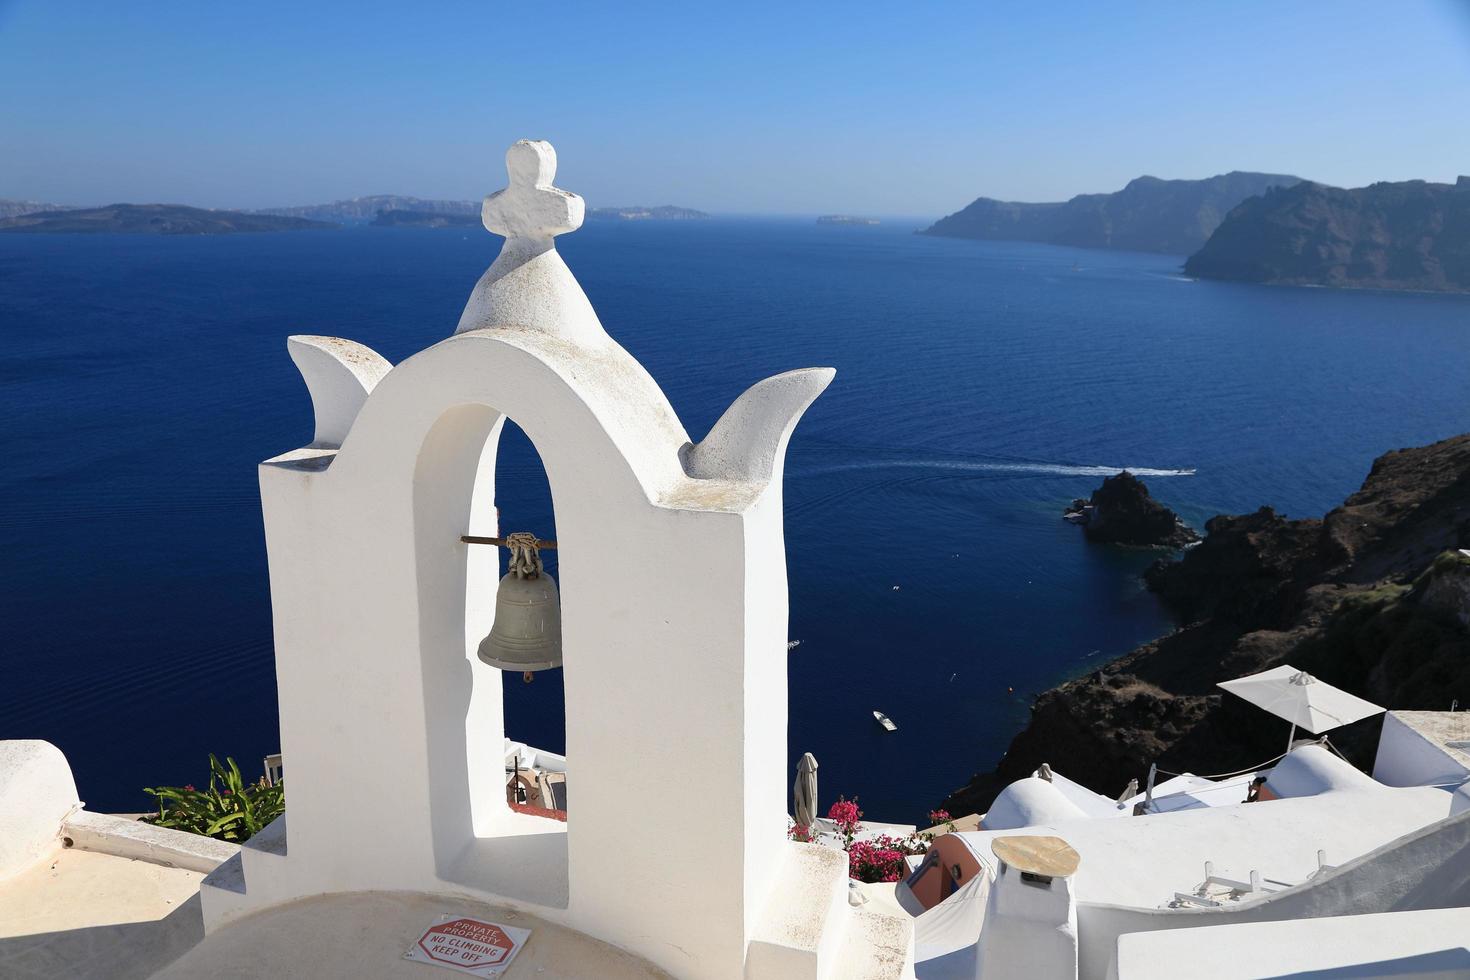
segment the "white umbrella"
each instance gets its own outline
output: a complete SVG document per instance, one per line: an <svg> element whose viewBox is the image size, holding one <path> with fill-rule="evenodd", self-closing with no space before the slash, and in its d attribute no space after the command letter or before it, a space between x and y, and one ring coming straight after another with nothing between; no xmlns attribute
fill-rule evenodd
<svg viewBox="0 0 1470 980"><path fill-rule="evenodd" d="M817 761L811 753L807 751L799 762L793 788L795 822L811 831L817 815Z"/></svg>
<svg viewBox="0 0 1470 980"><path fill-rule="evenodd" d="M1218 684L1222 688L1271 713L1292 723L1292 739L1297 728L1319 734L1383 712L1384 708L1341 690L1289 665Z"/></svg>

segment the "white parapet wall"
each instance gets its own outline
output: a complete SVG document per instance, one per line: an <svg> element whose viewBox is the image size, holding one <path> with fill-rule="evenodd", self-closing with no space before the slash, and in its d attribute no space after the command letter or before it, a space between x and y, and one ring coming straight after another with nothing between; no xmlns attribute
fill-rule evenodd
<svg viewBox="0 0 1470 980"><path fill-rule="evenodd" d="M157 826L136 819L87 811L79 799L69 761L56 746L41 740L0 740L0 882L19 874L63 848L76 848L166 867L209 873L240 851L238 845L187 832Z"/></svg>
<svg viewBox="0 0 1470 980"><path fill-rule="evenodd" d="M1390 711L1384 719L1373 770L1373 779L1390 786L1423 786L1430 785L1453 786L1470 778L1470 712Z"/></svg>
<svg viewBox="0 0 1470 980"><path fill-rule="evenodd" d="M63 753L51 743L40 740L0 740L0 881L16 875L61 846L61 829L63 821L81 806L70 767Z"/></svg>
<svg viewBox="0 0 1470 980"><path fill-rule="evenodd" d="M156 825L130 818L78 810L69 815L63 822L61 830L69 846L163 866L209 873L240 851L240 845Z"/></svg>
<svg viewBox="0 0 1470 980"><path fill-rule="evenodd" d="M1119 937L1117 964L1108 980L1280 980L1287 977L1324 980L1331 977L1371 980L1412 977L1416 980L1450 980L1470 975L1470 908L1453 908L1267 922L1131 934Z"/></svg>

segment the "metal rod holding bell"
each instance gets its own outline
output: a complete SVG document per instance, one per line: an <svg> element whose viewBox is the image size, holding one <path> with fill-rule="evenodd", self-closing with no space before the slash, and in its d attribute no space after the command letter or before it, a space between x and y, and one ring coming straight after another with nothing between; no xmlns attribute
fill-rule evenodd
<svg viewBox="0 0 1470 980"><path fill-rule="evenodd" d="M509 548L509 537L489 537L470 535L462 535L460 539L463 543L488 545ZM554 540L537 539L536 546L538 550L555 550L558 543Z"/></svg>
<svg viewBox="0 0 1470 980"><path fill-rule="evenodd" d="M461 541L471 544L490 544L511 550L508 573L500 580L497 592L495 616L490 632L478 646L478 657L482 662L502 670L520 671L528 683L535 671L562 667L561 621L558 590L555 580L545 572L539 553L543 549L556 549L556 542L539 539L530 532L517 532L502 538L462 535Z"/></svg>

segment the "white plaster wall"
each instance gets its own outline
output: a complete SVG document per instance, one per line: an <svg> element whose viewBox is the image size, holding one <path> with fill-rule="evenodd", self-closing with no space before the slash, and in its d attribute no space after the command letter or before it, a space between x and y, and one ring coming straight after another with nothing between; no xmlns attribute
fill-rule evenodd
<svg viewBox="0 0 1470 980"><path fill-rule="evenodd" d="M1074 890L1070 877L1055 877L1047 884L1025 882L1018 870L1002 863L990 887L985 919L979 937L976 976L981 977L1035 977L1039 980L1070 980L1078 975L1078 921Z"/></svg>
<svg viewBox="0 0 1470 980"><path fill-rule="evenodd" d="M1392 786L1408 786L1458 783L1470 777L1470 771L1456 758L1409 725L1394 712L1389 712L1384 718L1372 777L1379 782Z"/></svg>
<svg viewBox="0 0 1470 980"><path fill-rule="evenodd" d="M70 768L62 752L51 743L40 740L0 740L0 881L19 873L60 846L60 831L64 818L81 806Z"/></svg>
<svg viewBox="0 0 1470 980"><path fill-rule="evenodd" d="M464 890L525 907L643 955L679 976L739 977L753 920L768 897L784 852L787 612L779 458L768 483L686 476L679 459L689 440L651 378L615 344L594 352L542 333L476 329L459 334L397 366L374 388L338 452L305 449L263 464L260 472L272 581L283 750L291 764L289 854L276 881L246 880L252 902L351 889ZM501 672L480 663L474 649L493 617L495 554L460 543L462 533L493 533L494 444L504 412L533 440L546 468L556 511L563 613L568 764L573 779L571 815L565 826L511 812L503 803ZM831 376L814 378L805 397L774 432L780 457L796 418Z"/></svg>

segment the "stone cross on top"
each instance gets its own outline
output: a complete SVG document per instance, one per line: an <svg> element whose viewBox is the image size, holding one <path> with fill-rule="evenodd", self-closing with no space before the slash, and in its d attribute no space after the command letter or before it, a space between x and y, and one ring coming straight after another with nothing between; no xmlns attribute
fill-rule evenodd
<svg viewBox="0 0 1470 980"><path fill-rule="evenodd" d="M582 197L551 185L556 173L557 160L554 148L546 141L519 140L505 154L510 186L487 197L483 203L482 220L487 230L507 238L507 245L519 239L545 245L555 236L576 230L583 223L585 206Z"/></svg>
<svg viewBox="0 0 1470 980"><path fill-rule="evenodd" d="M556 169L556 153L546 141L520 140L506 152L509 186L483 199L482 220L487 229L506 238L498 258L476 284L455 333L476 329L497 328L544 332L592 346L606 343L608 339L589 301L556 251L554 237L578 229L584 220L585 206L582 197L553 186Z"/></svg>

